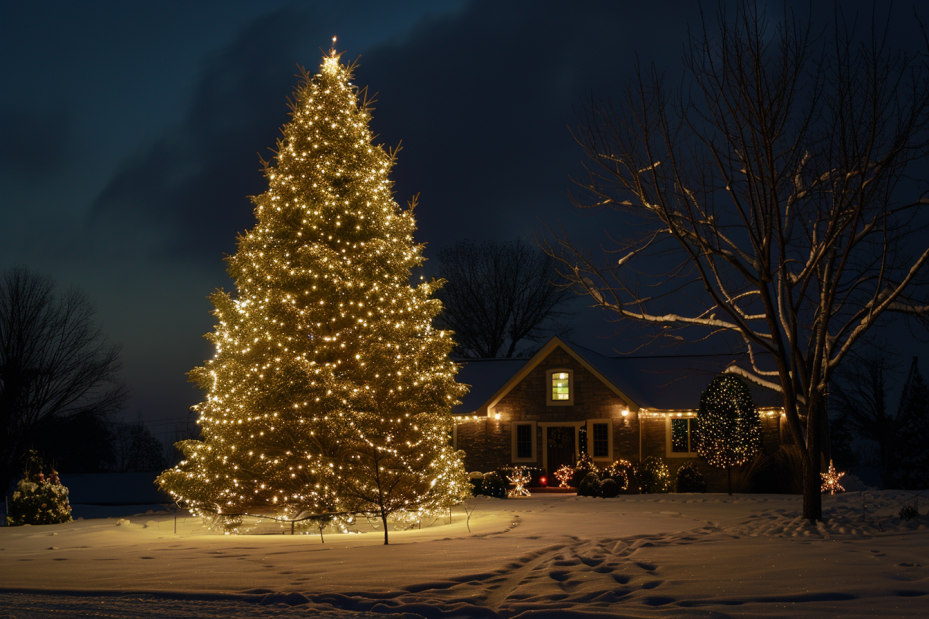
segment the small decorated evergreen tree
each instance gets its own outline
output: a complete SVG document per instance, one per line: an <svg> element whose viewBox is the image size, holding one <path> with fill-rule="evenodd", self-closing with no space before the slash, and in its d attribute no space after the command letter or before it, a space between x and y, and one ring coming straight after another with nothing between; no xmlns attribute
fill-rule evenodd
<svg viewBox="0 0 929 619"><path fill-rule="evenodd" d="M257 225L238 239L238 252L227 260L237 294L218 292L212 296L218 325L208 337L216 346L216 356L191 372L191 379L207 391L207 400L194 408L200 413L201 439L178 443L187 458L158 481L179 503L216 520L228 530L237 530L243 514L266 514L290 519L302 515L365 511L382 520L387 544L387 518L442 510L468 496L470 487L459 456L447 441L453 425L450 409L467 390L455 381L457 366L447 357L454 344L449 333L435 330L431 323L442 307L433 295L442 282L430 281L410 286L411 269L422 264L422 246L414 243L413 203L405 211L393 200L389 175L396 154L371 143L370 110L351 81L352 71L332 49L316 75L306 74L294 95L291 120L284 128L273 163L265 163L269 189L254 199Z"/></svg>
<svg viewBox="0 0 929 619"><path fill-rule="evenodd" d="M12 496L6 521L8 526L37 525L66 523L72 521L71 510L68 497L69 491L60 481L57 471L50 469L47 476L43 471L43 462L34 450L30 450L27 457L27 464L23 477L18 483Z"/></svg>
<svg viewBox="0 0 929 619"><path fill-rule="evenodd" d="M752 459L760 448L761 432L760 419L748 388L739 378L732 374L724 373L714 378L702 395L698 414L697 451L712 466L726 468L728 480L728 493L732 496L732 482L731 469Z"/></svg>

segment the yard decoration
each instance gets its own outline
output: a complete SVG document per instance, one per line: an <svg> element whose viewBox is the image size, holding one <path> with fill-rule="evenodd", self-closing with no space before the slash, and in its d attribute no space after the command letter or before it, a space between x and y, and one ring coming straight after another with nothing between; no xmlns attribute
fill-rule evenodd
<svg viewBox="0 0 929 619"><path fill-rule="evenodd" d="M569 483L573 478L575 470L567 465L562 465L554 474L555 478L559 480L559 488L566 488L571 487Z"/></svg>
<svg viewBox="0 0 929 619"><path fill-rule="evenodd" d="M237 291L212 294L216 327L207 337L215 346L215 356L189 375L208 395L196 408L202 438L177 443L186 459L157 479L177 502L231 532L237 532L241 514L259 514L288 519L304 512L314 514L365 512L382 520L386 545L389 516L404 521L444 512L471 494L460 456L447 442L454 424L449 410L468 389L454 381L458 366L447 357L454 345L450 333L432 327L443 306L433 295L442 283L432 280L409 285L413 270L423 265L423 246L413 241L415 197L404 210L393 200L390 176L397 152L374 144L368 95L351 83L355 64L343 64L332 48L314 76L305 71L294 94L290 117L271 161L262 161L269 188L253 199L257 224L238 238L237 252L226 261Z"/></svg>
<svg viewBox="0 0 929 619"><path fill-rule="evenodd" d="M514 488L508 492L508 497L527 497L532 496L526 486L532 478L523 466L514 470L512 474L507 476L507 479L514 484Z"/></svg>
<svg viewBox="0 0 929 619"><path fill-rule="evenodd" d="M824 493L828 491L832 496L838 492L844 492L844 488L840 485L839 481L845 474L845 472L837 472L834 467L832 459L831 458L827 473L820 473L823 481L821 491Z"/></svg>

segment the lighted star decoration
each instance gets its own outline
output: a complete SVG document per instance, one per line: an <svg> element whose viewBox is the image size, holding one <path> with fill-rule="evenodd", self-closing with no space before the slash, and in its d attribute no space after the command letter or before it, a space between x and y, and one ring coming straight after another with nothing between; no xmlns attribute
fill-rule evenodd
<svg viewBox="0 0 929 619"><path fill-rule="evenodd" d="M562 488L568 488L569 486L568 482L571 480L574 474L574 470L567 465L562 465L554 474L555 478L560 482L559 487Z"/></svg>
<svg viewBox="0 0 929 619"><path fill-rule="evenodd" d="M529 497L531 495L526 486L529 482L531 478L524 467L515 470L512 476L507 475L507 479L515 485L514 489L510 490L507 495L510 497L517 497L522 496Z"/></svg>
<svg viewBox="0 0 929 619"><path fill-rule="evenodd" d="M845 490L843 486L840 485L839 481L845 474L845 472L837 472L833 466L833 462L831 459L827 473L820 473L823 481L821 492L825 493L827 490L832 495Z"/></svg>

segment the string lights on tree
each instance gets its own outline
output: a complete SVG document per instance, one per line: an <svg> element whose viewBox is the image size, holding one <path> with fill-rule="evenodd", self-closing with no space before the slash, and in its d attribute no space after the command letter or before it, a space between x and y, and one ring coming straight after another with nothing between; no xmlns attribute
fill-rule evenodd
<svg viewBox="0 0 929 619"><path fill-rule="evenodd" d="M315 76L304 71L273 159L264 163L269 189L253 199L257 224L238 238L238 251L226 260L236 291L212 294L216 327L207 337L215 346L215 356L189 375L208 395L197 407L202 438L178 443L186 459L159 477L159 483L180 503L232 532L241 529L242 513L293 519L306 514L365 512L383 522L386 544L388 518L441 512L469 495L469 484L459 456L448 443L453 424L450 409L467 390L455 381L457 366L447 357L454 344L449 334L431 326L442 305L433 295L442 282L424 281L410 285L411 270L423 264L422 246L413 242L415 198L404 210L394 200L389 176L397 153L372 144L371 115L366 95L351 83L354 64L344 65L333 48Z"/></svg>
<svg viewBox="0 0 929 619"><path fill-rule="evenodd" d="M729 495L733 495L731 469L752 459L760 449L761 428L759 415L748 388L735 374L724 373L713 379L701 397L696 435L696 450L712 466L726 468L727 472ZM672 425L672 441L679 439L674 434L675 429ZM688 440L685 434L682 439Z"/></svg>

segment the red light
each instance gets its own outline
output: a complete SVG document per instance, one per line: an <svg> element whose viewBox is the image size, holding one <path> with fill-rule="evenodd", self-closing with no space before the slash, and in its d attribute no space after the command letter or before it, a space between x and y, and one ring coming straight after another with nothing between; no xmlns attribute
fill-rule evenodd
<svg viewBox="0 0 929 619"><path fill-rule="evenodd" d="M547 485L547 478L544 476L543 476L539 479L541 486L543 486L543 487Z"/></svg>

